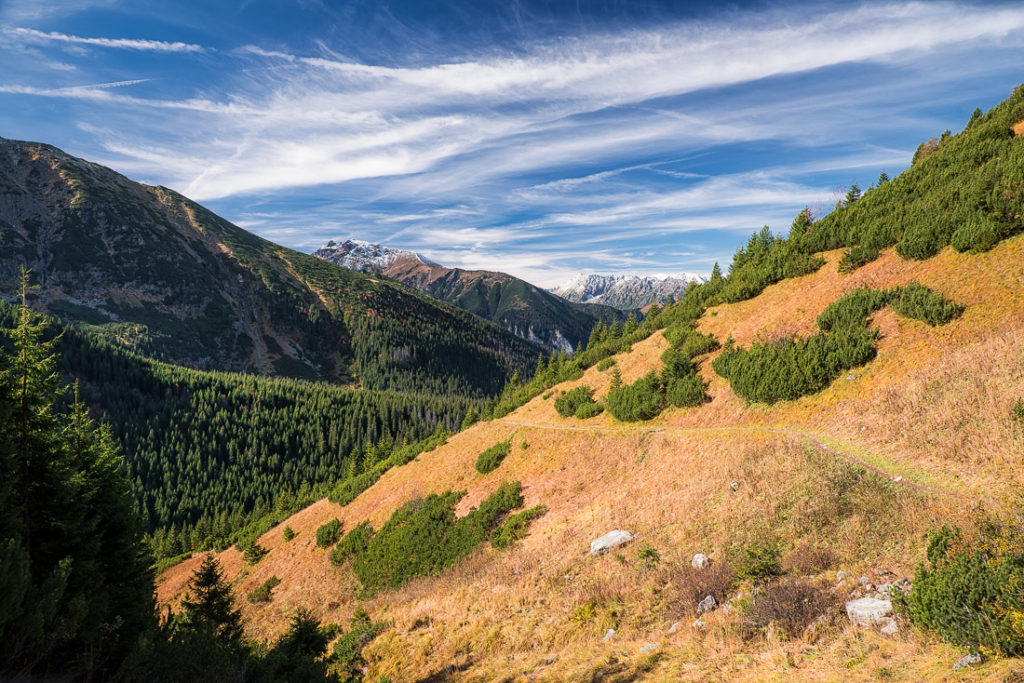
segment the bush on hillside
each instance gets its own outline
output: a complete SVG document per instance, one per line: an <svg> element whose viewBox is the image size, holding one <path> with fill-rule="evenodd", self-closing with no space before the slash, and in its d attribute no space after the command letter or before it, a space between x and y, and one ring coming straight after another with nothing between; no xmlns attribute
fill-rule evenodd
<svg viewBox="0 0 1024 683"><path fill-rule="evenodd" d="M891 303L899 315L923 320L930 325L942 324L960 315L964 308L915 282L892 290L873 290L865 287L854 290L832 304L818 316L817 322L822 331L803 340L791 338L756 344L747 349L737 348L730 338L722 352L712 363L714 370L729 381L733 391L748 401L771 403L781 400L791 400L820 391L847 370L865 364L875 357L878 331L868 328L868 317L874 312Z"/></svg>
<svg viewBox="0 0 1024 683"><path fill-rule="evenodd" d="M598 363L597 367L598 371L604 371L616 364L616 359L609 357L602 360Z"/></svg>
<svg viewBox="0 0 1024 683"><path fill-rule="evenodd" d="M715 562L702 569L695 569L687 563L670 574L673 585L677 586L680 596L680 601L678 608L681 614L693 614L700 602L710 595L720 604L726 601L737 580L736 572L732 565L727 562Z"/></svg>
<svg viewBox="0 0 1024 683"><path fill-rule="evenodd" d="M894 298L893 307L896 312L905 317L921 320L931 326L942 325L959 317L964 311L964 306L948 300L941 295L918 283L912 282L899 289L899 294Z"/></svg>
<svg viewBox="0 0 1024 683"><path fill-rule="evenodd" d="M498 549L503 549L512 545L517 541L525 537L529 523L547 513L547 506L539 505L521 512L509 515L503 523L492 531L490 538L492 545Z"/></svg>
<svg viewBox="0 0 1024 683"><path fill-rule="evenodd" d="M761 588L754 596L751 604L745 615L744 623L750 634L763 632L771 626L793 639L798 637L817 619L823 615L827 616L838 608L839 600L826 586L804 579L793 578L771 583Z"/></svg>
<svg viewBox="0 0 1024 683"><path fill-rule="evenodd" d="M612 386L609 391L605 403L609 413L618 420L625 422L632 422L652 419L661 413L665 405L665 400L661 381L656 373L652 372L629 385Z"/></svg>
<svg viewBox="0 0 1024 683"><path fill-rule="evenodd" d="M555 400L554 406L558 414L562 417L570 417L575 415L581 406L595 403L593 396L593 389L586 385L580 385L567 392Z"/></svg>
<svg viewBox="0 0 1024 683"><path fill-rule="evenodd" d="M282 536L284 541L289 542L295 538L296 534L294 530L290 526L286 526L283 531Z"/></svg>
<svg viewBox="0 0 1024 683"><path fill-rule="evenodd" d="M262 584L247 595L247 599L251 603L269 602L272 597L272 590L282 582L277 576L272 576Z"/></svg>
<svg viewBox="0 0 1024 683"><path fill-rule="evenodd" d="M390 625L386 622L374 622L362 607L358 607L350 622L350 630L342 634L332 647L332 657L335 671L342 676L344 681L362 681L365 672L366 662L362 654L363 648L372 641Z"/></svg>
<svg viewBox="0 0 1024 683"><path fill-rule="evenodd" d="M755 582L782 575L783 571L780 561L781 550L777 544L773 541L762 539L747 546L737 549L732 552L737 575L741 579L751 579Z"/></svg>
<svg viewBox="0 0 1024 683"><path fill-rule="evenodd" d="M501 463L508 455L511 449L511 439L493 445L479 454L475 466L476 470L483 475L493 471L499 467Z"/></svg>
<svg viewBox="0 0 1024 683"><path fill-rule="evenodd" d="M603 404L596 402L582 403L577 409L575 415L576 419L585 420L595 417L605 411L605 408Z"/></svg>
<svg viewBox="0 0 1024 683"><path fill-rule="evenodd" d="M347 559L365 551L368 547L374 533L373 527L366 520L357 525L335 546L330 555L331 563L339 567Z"/></svg>
<svg viewBox="0 0 1024 683"><path fill-rule="evenodd" d="M711 398L706 394L707 383L694 371L684 377L668 379L665 385L665 398L669 404L678 407L696 407L708 402Z"/></svg>
<svg viewBox="0 0 1024 683"><path fill-rule="evenodd" d="M1020 530L993 524L982 530L980 537L970 543L959 529L945 527L931 535L927 551L927 564L918 567L910 592L895 594L895 607L919 627L936 631L943 639L955 644L1010 657L1024 655L1024 596L1021 591L1024 581L1024 547Z"/></svg>
<svg viewBox="0 0 1024 683"><path fill-rule="evenodd" d="M342 531L342 522L336 518L318 527L316 534L316 544L318 548L326 548L334 544L338 541Z"/></svg>
<svg viewBox="0 0 1024 683"><path fill-rule="evenodd" d="M466 492L447 492L441 495L432 494L423 499L411 501L394 512L389 520L371 539L366 549L355 556L352 567L364 589L371 593L386 587L398 587L415 577L435 574L451 566L471 553L488 538L507 513L523 505L520 482L505 482L488 498L462 518L455 519L455 506Z"/></svg>
<svg viewBox="0 0 1024 683"><path fill-rule="evenodd" d="M267 555L269 551L257 543L254 543L244 550L243 554L243 558L246 563L252 565L257 563Z"/></svg>
<svg viewBox="0 0 1024 683"><path fill-rule="evenodd" d="M951 244L956 251L977 253L991 250L1004 236L999 225L990 217L983 214L976 214L954 231L951 240Z"/></svg>

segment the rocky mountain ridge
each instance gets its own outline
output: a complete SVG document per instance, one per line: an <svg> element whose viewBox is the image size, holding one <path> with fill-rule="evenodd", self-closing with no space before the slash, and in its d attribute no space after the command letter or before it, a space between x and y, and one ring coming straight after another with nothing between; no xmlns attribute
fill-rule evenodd
<svg viewBox="0 0 1024 683"><path fill-rule="evenodd" d="M678 299L691 284L704 282L708 279L699 274L689 273L661 276L646 276L625 274L609 275L580 273L572 279L548 291L573 302L584 303L598 303L623 309L641 308L656 302L662 304L669 300Z"/></svg>
<svg viewBox="0 0 1024 683"><path fill-rule="evenodd" d="M629 313L610 306L569 302L520 279L504 273L444 267L415 252L350 239L339 243L332 240L312 254L316 257L353 270L381 275L394 279L498 324L519 337L543 345L550 351L564 351L570 354L586 343L593 327L601 320L607 324L624 321Z"/></svg>

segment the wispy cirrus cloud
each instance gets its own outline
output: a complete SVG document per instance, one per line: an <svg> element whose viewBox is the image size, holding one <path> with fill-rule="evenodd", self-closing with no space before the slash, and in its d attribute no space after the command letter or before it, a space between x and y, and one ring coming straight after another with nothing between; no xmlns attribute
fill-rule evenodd
<svg viewBox="0 0 1024 683"><path fill-rule="evenodd" d="M141 39L117 38L86 37L56 32L45 32L33 29L21 27L3 29L8 35L27 42L38 43L54 42L59 43L141 51L146 51L170 53L197 53L207 51L203 46L189 43Z"/></svg>
<svg viewBox="0 0 1024 683"><path fill-rule="evenodd" d="M497 49L462 50L458 43L394 44L388 63L345 55L346 39L304 40L304 47L281 45L275 36L212 50L195 43L84 37L26 28L9 30L6 35L38 46L89 45L211 60L218 75L193 87L142 78L89 84L19 82L14 74L0 75L0 94L64 99L78 107L77 120L98 146L100 160L142 179L169 185L208 203L253 229L305 249L336 235L390 240L456 266L519 268L545 283L563 276L584 247L593 267L622 267L631 257L639 268L701 270L731 254L735 235L767 223L784 227L803 205L828 207L839 184L859 178L865 186L881 167L895 173L905 165L917 140L950 125L937 103L968 100L984 78L1014 73L1024 38L1024 10L1015 6L935 2L867 3L851 7L804 6L640 27L629 26L523 41ZM90 73L79 63L80 80Z"/></svg>

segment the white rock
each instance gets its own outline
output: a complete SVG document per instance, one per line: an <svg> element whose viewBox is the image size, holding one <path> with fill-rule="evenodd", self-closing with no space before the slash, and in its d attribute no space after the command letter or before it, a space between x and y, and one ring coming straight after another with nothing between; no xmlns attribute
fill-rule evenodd
<svg viewBox="0 0 1024 683"><path fill-rule="evenodd" d="M658 643L648 643L640 648L639 651L640 654L645 654L653 651L658 648Z"/></svg>
<svg viewBox="0 0 1024 683"><path fill-rule="evenodd" d="M691 627L697 630L703 630L704 626L704 620L699 618L692 622Z"/></svg>
<svg viewBox="0 0 1024 683"><path fill-rule="evenodd" d="M705 554L701 553L696 553L693 557L691 563L692 567L697 570L701 570L705 568L710 565L710 560Z"/></svg>
<svg viewBox="0 0 1024 683"><path fill-rule="evenodd" d="M959 670L982 662L982 658L979 654L971 653L966 655L956 662L952 667L954 671Z"/></svg>
<svg viewBox="0 0 1024 683"><path fill-rule="evenodd" d="M675 634L679 629L681 625L681 622L677 621L675 621L668 630L668 634Z"/></svg>
<svg viewBox="0 0 1024 683"><path fill-rule="evenodd" d="M634 540L634 536L629 532L624 530L614 530L607 533L591 542L590 549L591 556L599 556L628 543Z"/></svg>
<svg viewBox="0 0 1024 683"><path fill-rule="evenodd" d="M607 642L611 640L616 634L615 630L610 627L602 639L602 642Z"/></svg>
<svg viewBox="0 0 1024 683"><path fill-rule="evenodd" d="M739 482L734 480L730 483L730 487L733 492L737 491L739 487Z"/></svg>
<svg viewBox="0 0 1024 683"><path fill-rule="evenodd" d="M880 600L869 597L865 597L847 602L845 606L847 615L851 622L860 625L879 625L882 619L890 614L892 610L891 600Z"/></svg>
<svg viewBox="0 0 1024 683"><path fill-rule="evenodd" d="M880 621L881 626L879 631L883 634L889 636L896 636L899 632L899 628L896 620L891 617L883 617Z"/></svg>
<svg viewBox="0 0 1024 683"><path fill-rule="evenodd" d="M697 606L696 612L698 616L710 611L714 610L717 605L715 598L711 595L707 595L704 599L699 602Z"/></svg>

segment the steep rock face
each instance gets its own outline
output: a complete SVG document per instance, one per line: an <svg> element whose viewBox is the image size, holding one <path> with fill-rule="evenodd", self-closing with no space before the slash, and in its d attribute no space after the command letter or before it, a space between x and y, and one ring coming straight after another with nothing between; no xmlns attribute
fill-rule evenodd
<svg viewBox="0 0 1024 683"><path fill-rule="evenodd" d="M655 302L663 303L671 298L678 299L691 284L703 282L707 279L698 274L684 273L662 277L652 276L581 274L569 281L548 291L570 301L582 303L598 303L622 309L641 308Z"/></svg>
<svg viewBox="0 0 1024 683"><path fill-rule="evenodd" d="M170 189L137 184L111 170L71 156L52 146L0 139L0 297L12 298L17 294L20 268L28 267L37 290L32 305L145 355L192 367L341 381L369 388L471 393L498 391L513 369L527 370L540 349L496 327L399 284L330 265L250 234Z"/></svg>
<svg viewBox="0 0 1024 683"><path fill-rule="evenodd" d="M607 306L568 302L520 279L504 273L445 268L414 252L355 240L347 240L339 244L332 241L314 252L314 256L344 267L392 278L496 323L520 337L543 345L549 350L563 350L570 353L587 342L591 329L600 320L609 323L626 320L627 312Z"/></svg>

